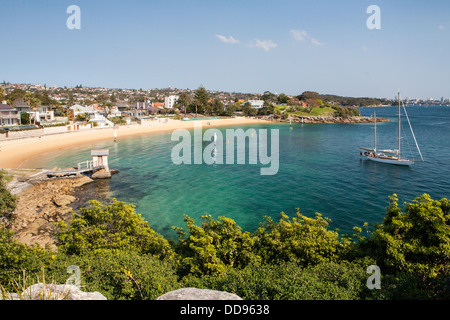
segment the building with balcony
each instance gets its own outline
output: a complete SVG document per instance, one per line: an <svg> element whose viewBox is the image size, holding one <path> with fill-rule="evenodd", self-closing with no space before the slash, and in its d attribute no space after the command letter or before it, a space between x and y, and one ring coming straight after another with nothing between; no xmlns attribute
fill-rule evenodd
<svg viewBox="0 0 450 320"><path fill-rule="evenodd" d="M20 125L20 112L16 109L14 107L10 106L5 103L1 103L3 104L0 104L0 126L15 126Z"/></svg>

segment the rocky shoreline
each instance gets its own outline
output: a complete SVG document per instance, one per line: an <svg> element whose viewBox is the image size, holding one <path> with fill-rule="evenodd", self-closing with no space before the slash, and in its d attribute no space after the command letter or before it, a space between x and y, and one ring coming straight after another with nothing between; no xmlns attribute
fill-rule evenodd
<svg viewBox="0 0 450 320"><path fill-rule="evenodd" d="M32 176L26 176L16 177L8 186L12 193L17 196L17 205L11 225L11 230L14 231L15 239L19 242L29 245L37 244L43 247L49 247L50 251L56 249L53 233L55 229L55 222L62 221L66 221L71 218L72 209L69 205L77 200L76 193L77 189L82 186L93 182L94 180L87 176L83 175L61 178L48 178L44 170L40 174L36 174Z"/></svg>
<svg viewBox="0 0 450 320"><path fill-rule="evenodd" d="M277 121L282 122L288 122L292 121L294 123L327 123L329 124L334 123L336 124L341 123L345 124L364 123L373 123L376 119L372 117L365 117L357 116L348 118L336 117L311 116L296 116L291 118L291 120L287 119L281 119ZM377 118L376 121L379 122L387 122L390 120L387 118Z"/></svg>

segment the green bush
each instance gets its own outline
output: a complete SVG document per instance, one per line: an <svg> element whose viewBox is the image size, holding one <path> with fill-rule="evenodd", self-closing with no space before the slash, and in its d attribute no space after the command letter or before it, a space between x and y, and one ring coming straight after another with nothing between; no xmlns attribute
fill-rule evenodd
<svg viewBox="0 0 450 320"><path fill-rule="evenodd" d="M22 277L24 272L30 277L35 278L36 275L42 275L42 269L47 267L52 264L56 256L43 248L36 246L29 246L15 241L12 232L3 227L0 227L0 284L7 290L12 290L15 288L14 281L18 281Z"/></svg>
<svg viewBox="0 0 450 320"><path fill-rule="evenodd" d="M202 217L203 221L201 226L195 225L194 220L185 214L184 218L189 234L187 234L180 228L174 228L177 232L179 236L179 241L176 247L180 257L181 263L179 272L182 274L194 274L198 275L207 274L213 274L218 275L222 274L230 267L235 268L239 268L244 266L251 262L256 262L261 261L260 257L254 254L254 246L256 239L250 232L243 232L234 220L220 216L216 221L210 215Z"/></svg>
<svg viewBox="0 0 450 320"><path fill-rule="evenodd" d="M186 277L183 281L183 285L187 287L207 288L225 291L234 293L246 300L345 300L375 298L381 298L380 292L369 290L366 285L367 274L363 265L346 262L339 263L329 262L304 268L292 262L282 262L278 264L265 264L257 266L250 265L242 269L232 269L222 277L207 276L199 277Z"/></svg>
<svg viewBox="0 0 450 320"><path fill-rule="evenodd" d="M16 207L17 203L17 198L11 194L7 188L6 187L6 181L4 177L3 172L0 171L0 226L1 228L2 221L7 223L13 218L13 213Z"/></svg>
<svg viewBox="0 0 450 320"><path fill-rule="evenodd" d="M170 243L150 228L147 222L135 211L134 206L115 200L108 204L91 201L90 206L79 210L68 223L58 223L58 252L34 246L27 246L15 241L12 232L4 227L0 228L0 284L9 291L24 272L31 278L42 275L42 270L57 283L65 283L68 277L67 268L72 265L80 267L82 291L99 291L109 299L153 299L169 291L182 287L205 288L233 292L245 299L257 300L374 299L448 299L450 290L449 264L450 228L450 203L446 198L436 202L426 194L400 208L394 194L382 224L375 226L375 230L362 237L360 228L355 227L356 235L342 237L335 231L328 230L329 220L318 214L313 219L299 214L291 219L283 213L278 222L266 217L256 232L243 231L232 219L221 217L214 219L210 216L204 216L199 227L190 217L185 216L187 230L175 228L179 236L178 242ZM369 264L381 267L381 290L369 290L366 285L369 275L366 271Z"/></svg>
<svg viewBox="0 0 450 320"><path fill-rule="evenodd" d="M179 288L179 287L172 263L168 261L163 261L158 258L160 257L139 253L135 251L103 251L99 254L89 253L85 255L71 255L59 254L57 259L48 271L55 277L56 282L61 283L65 283L68 277L67 270L69 266L74 265L80 268L81 276L81 288L83 291L92 292L96 291L100 292L109 300L153 300L165 293Z"/></svg>
<svg viewBox="0 0 450 320"><path fill-rule="evenodd" d="M297 211L297 217L290 219L286 214L282 213L281 218L278 223L274 222L271 218L266 218L265 221L256 232L258 246L257 250L260 256L266 261L292 261L306 266L312 264L316 264L324 262L339 261L350 249L350 242L346 239L340 239L338 232L328 230L330 220L317 213L315 218L309 218Z"/></svg>
<svg viewBox="0 0 450 320"><path fill-rule="evenodd" d="M81 255L90 252L98 253L104 250L136 250L141 253L156 255L162 258L171 256L173 251L167 240L150 228L148 222L143 219L141 215L137 214L133 205L128 204L113 199L110 204L102 204L97 201L90 201L90 207L81 209L73 215L69 224L62 222L56 223L60 229L57 234L58 244L58 249L69 254L74 254Z"/></svg>
<svg viewBox="0 0 450 320"><path fill-rule="evenodd" d="M387 213L382 224L378 225L372 236L361 242L361 246L366 254L374 257L383 266L392 272L400 271L419 276L425 279L450 276L450 203L446 198L439 201L432 200L429 195L425 194L417 198L411 203L405 204L404 212L398 205L398 199L396 195L390 196L390 204L387 209Z"/></svg>

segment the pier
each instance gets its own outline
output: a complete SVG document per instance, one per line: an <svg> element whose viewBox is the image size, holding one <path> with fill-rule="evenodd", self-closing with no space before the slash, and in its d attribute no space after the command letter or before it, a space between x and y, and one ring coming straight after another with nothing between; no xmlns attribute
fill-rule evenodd
<svg viewBox="0 0 450 320"><path fill-rule="evenodd" d="M85 175L92 175L92 178L111 178L111 172L109 168L108 163L109 149L102 149L100 150L91 150L92 160L83 161L78 163L77 166L72 169L68 169L55 171L49 171L45 173L49 178L54 177L65 177Z"/></svg>

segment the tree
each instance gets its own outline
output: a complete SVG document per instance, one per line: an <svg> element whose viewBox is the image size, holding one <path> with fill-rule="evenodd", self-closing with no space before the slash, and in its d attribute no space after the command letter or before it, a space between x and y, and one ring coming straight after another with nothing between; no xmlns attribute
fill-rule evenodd
<svg viewBox="0 0 450 320"><path fill-rule="evenodd" d="M433 200L426 194L416 198L412 203L405 204L404 211L398 206L398 197L394 194L390 199L390 204L382 224L378 225L371 238L361 242L362 247L386 268L409 273L420 277L424 280L450 274L450 200L444 199L439 201Z"/></svg>
<svg viewBox="0 0 450 320"><path fill-rule="evenodd" d="M36 116L37 116L37 112L39 108L41 105L41 100L32 94L28 92L25 95L25 99L30 107L33 111L34 112L33 123L36 123L37 119L38 120Z"/></svg>
<svg viewBox="0 0 450 320"><path fill-rule="evenodd" d="M9 105L13 106L14 105L14 101L21 98L24 99L25 99L26 91L22 89L14 89L13 91L6 96L6 100L7 100Z"/></svg>
<svg viewBox="0 0 450 320"><path fill-rule="evenodd" d="M20 114L21 120L21 124L24 125L29 125L31 120L30 118L30 114L27 112L23 112Z"/></svg>
<svg viewBox="0 0 450 320"><path fill-rule="evenodd" d="M300 101L301 101L314 100L321 99L321 97L319 93L311 91L306 91L297 97Z"/></svg>
<svg viewBox="0 0 450 320"><path fill-rule="evenodd" d="M182 107L185 111L185 115L187 112L187 108L189 105L191 101L191 97L185 92L182 92L179 97L177 104Z"/></svg>
<svg viewBox="0 0 450 320"><path fill-rule="evenodd" d="M194 102L196 109L196 113L201 112L199 113L203 113L206 109L209 102L209 95L206 89L202 86L200 86L197 90L194 97Z"/></svg>
<svg viewBox="0 0 450 320"><path fill-rule="evenodd" d="M277 97L277 102L281 104L285 104L289 102L290 99L286 94L282 93Z"/></svg>
<svg viewBox="0 0 450 320"><path fill-rule="evenodd" d="M215 98L212 103L212 112L216 115L222 115L224 112L224 105L220 99L216 98Z"/></svg>
<svg viewBox="0 0 450 320"><path fill-rule="evenodd" d="M248 102L246 102L243 106L242 110L244 114L244 115L249 116L255 116L257 113L258 112L257 109L253 108L251 104Z"/></svg>
<svg viewBox="0 0 450 320"><path fill-rule="evenodd" d="M277 96L269 91L265 91L261 97L262 100L264 100L265 104L268 105L275 103L277 100Z"/></svg>

